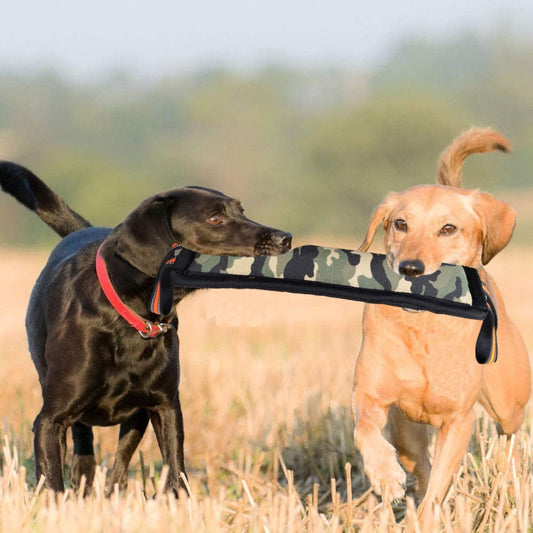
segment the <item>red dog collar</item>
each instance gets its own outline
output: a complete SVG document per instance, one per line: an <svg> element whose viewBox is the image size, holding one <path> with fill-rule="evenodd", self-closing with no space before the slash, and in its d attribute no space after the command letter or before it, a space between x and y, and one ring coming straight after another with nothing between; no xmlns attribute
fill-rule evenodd
<svg viewBox="0 0 533 533"><path fill-rule="evenodd" d="M167 332L172 326L166 323L156 323L146 320L134 311L121 300L111 283L107 270L105 262L101 253L102 244L98 249L96 256L96 271L99 282L104 293L111 304L121 317L125 319L131 326L137 330L143 339L151 339Z"/></svg>

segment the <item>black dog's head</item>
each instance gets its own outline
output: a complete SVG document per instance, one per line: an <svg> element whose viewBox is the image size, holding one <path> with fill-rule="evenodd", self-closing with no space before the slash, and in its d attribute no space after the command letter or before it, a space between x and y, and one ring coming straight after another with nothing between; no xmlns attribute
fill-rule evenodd
<svg viewBox="0 0 533 533"><path fill-rule="evenodd" d="M288 251L291 246L292 237L290 233L262 225L245 217L243 209L240 202L217 191L201 187L188 187L170 191L147 199L134 210L115 231L120 233L120 238L117 244L117 252L148 275L155 275L160 262L171 246L175 242L184 247L202 254L246 256L277 255Z"/></svg>
<svg viewBox="0 0 533 533"><path fill-rule="evenodd" d="M178 191L173 191L162 196L169 200L172 207L170 211L170 223L177 242L184 247L203 254L248 256L275 255L287 252L291 247L292 237L290 233L262 225L247 218L240 202L218 191L201 187L188 187Z"/></svg>

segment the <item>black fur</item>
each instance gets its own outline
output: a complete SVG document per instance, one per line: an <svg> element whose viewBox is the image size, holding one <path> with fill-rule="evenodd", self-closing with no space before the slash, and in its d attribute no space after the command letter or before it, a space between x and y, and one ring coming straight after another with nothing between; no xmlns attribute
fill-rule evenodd
<svg viewBox="0 0 533 533"><path fill-rule="evenodd" d="M81 229L92 226L89 222L71 209L65 202L46 186L43 182L27 169L14 163L0 161L0 186L6 192L12 195L24 205L37 213L40 218L62 237Z"/></svg>
<svg viewBox="0 0 533 533"><path fill-rule="evenodd" d="M95 463L91 425L121 425L115 464L108 477L107 486L110 491L116 482L123 487L127 481L127 466L150 420L153 426L164 462L169 468L167 488L177 491L181 484L180 474L184 472L183 442L184 434L178 389L179 369L176 304L193 289L175 289L173 310L168 316L158 317L148 312L147 306L160 263L174 242L201 253L258 256L286 252L291 246L291 234L261 225L246 218L239 202L216 191L195 187L172 190L147 199L114 229L93 227L28 170L16 164L0 162L0 187L34 211L51 227L64 238L52 252L34 287L27 312L26 323L30 352L42 386L43 406L34 423L34 447L37 478L45 474L47 487L56 491L64 490L62 467L65 453L66 429L72 428L74 451L72 470L72 485L77 488L84 474L90 487L94 475ZM151 340L143 340L112 307L101 290L95 271L95 253L103 241L102 251L112 283L123 301L146 319L167 321L174 326L170 332Z"/></svg>

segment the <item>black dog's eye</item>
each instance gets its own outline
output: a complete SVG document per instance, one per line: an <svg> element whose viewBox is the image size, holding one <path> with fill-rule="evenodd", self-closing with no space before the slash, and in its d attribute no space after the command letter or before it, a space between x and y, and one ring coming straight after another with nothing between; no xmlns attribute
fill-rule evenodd
<svg viewBox="0 0 533 533"><path fill-rule="evenodd" d="M455 225L451 224L445 224L441 229L439 233L441 235L450 235L456 232L457 231L457 227Z"/></svg>
<svg viewBox="0 0 533 533"><path fill-rule="evenodd" d="M217 226L223 223L224 222L224 218L219 214L215 214L211 216L207 219L207 221L208 223L214 226Z"/></svg>
<svg viewBox="0 0 533 533"><path fill-rule="evenodd" d="M398 231L403 232L407 232L408 227L407 222L403 219L395 219L393 225L394 223L394 228Z"/></svg>

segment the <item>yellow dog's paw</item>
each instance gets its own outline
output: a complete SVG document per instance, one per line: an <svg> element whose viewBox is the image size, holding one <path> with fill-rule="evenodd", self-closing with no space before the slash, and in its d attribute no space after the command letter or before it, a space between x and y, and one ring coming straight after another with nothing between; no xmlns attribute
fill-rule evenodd
<svg viewBox="0 0 533 533"><path fill-rule="evenodd" d="M381 457L381 460L378 459L370 464L365 463L365 471L369 479L373 489L376 493L392 500L398 500L403 498L405 494L406 478L406 473L398 462L395 455L392 457Z"/></svg>

